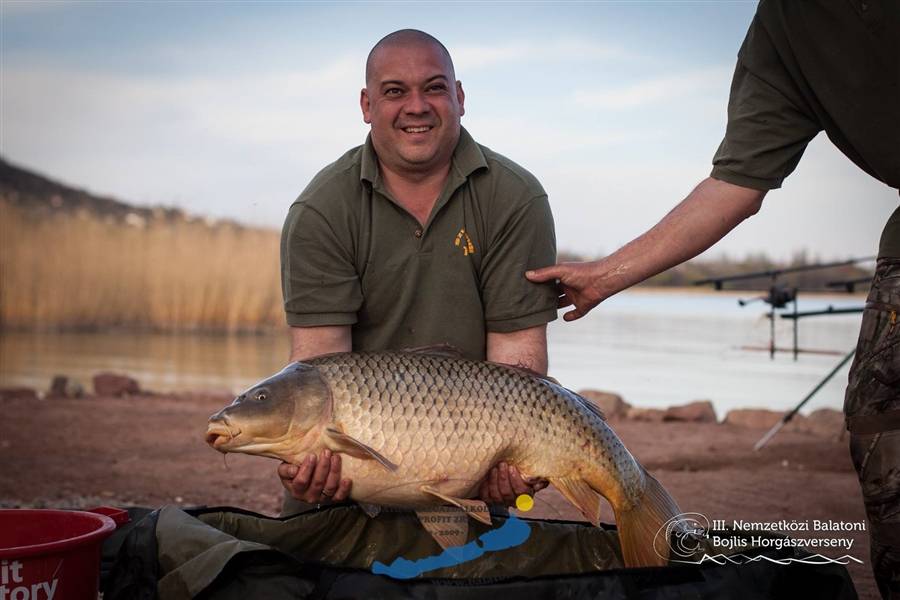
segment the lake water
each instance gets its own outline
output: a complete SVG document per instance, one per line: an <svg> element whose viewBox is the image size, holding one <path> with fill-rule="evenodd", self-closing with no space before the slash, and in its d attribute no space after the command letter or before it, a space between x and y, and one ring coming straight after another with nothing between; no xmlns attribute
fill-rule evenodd
<svg viewBox="0 0 900 600"><path fill-rule="evenodd" d="M796 363L790 353L780 353L771 361L767 352L741 349L746 346L768 347L769 323L761 303L739 308L736 294L683 291L635 291L617 295L574 324L557 320L549 326L550 373L565 386L576 390L590 388L617 392L635 406L660 407L702 399L712 400L720 417L734 407L765 407L785 410L798 403L856 342L861 314L813 317L800 321L800 348L833 351L833 355L802 354ZM91 376L100 371L124 372L136 378L146 390L167 391L208 389L238 391L284 366L288 353L287 335L237 336L134 334L43 334L5 333L0 336L0 387L23 385L46 391L54 374L67 374L89 387ZM806 406L805 412L822 407L841 409L848 365ZM800 296L800 311L863 305L862 296ZM777 346L788 348L792 345L791 321L776 320Z"/></svg>

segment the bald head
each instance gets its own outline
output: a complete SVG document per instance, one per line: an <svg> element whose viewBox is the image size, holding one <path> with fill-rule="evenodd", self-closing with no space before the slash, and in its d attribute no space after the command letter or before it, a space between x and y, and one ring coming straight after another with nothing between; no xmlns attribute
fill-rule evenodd
<svg viewBox="0 0 900 600"><path fill-rule="evenodd" d="M390 48L415 46L420 45L432 46L437 49L446 61L451 81L455 79L455 72L450 54L444 45L434 37L422 31L414 29L402 29L389 34L381 39L371 50L367 58L365 75L367 88L372 85L372 78L375 71L375 64L381 51Z"/></svg>

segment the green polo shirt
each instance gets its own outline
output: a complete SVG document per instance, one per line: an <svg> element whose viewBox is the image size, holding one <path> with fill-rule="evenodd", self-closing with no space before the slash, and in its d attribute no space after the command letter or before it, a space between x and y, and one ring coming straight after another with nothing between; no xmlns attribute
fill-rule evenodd
<svg viewBox="0 0 900 600"><path fill-rule="evenodd" d="M898 0L762 0L739 53L729 101L727 132L713 160L712 177L749 188L762 190L777 189L798 163L809 141L823 129L835 145L860 168L893 188L900 188L900 9ZM889 219L881 238L879 257L900 257L900 207ZM866 202L864 198L847 198L854 205Z"/></svg>
<svg viewBox="0 0 900 600"><path fill-rule="evenodd" d="M466 356L484 360L486 332L511 332L547 323L556 318L557 293L553 284L532 284L525 279L524 271L554 264L556 256L554 226L546 193L530 172L478 143L462 128L445 186L424 228L393 199L383 184L371 138L319 172L290 208L282 233L281 252L283 297L289 326L352 325L353 350L399 349L442 343L458 347Z"/></svg>

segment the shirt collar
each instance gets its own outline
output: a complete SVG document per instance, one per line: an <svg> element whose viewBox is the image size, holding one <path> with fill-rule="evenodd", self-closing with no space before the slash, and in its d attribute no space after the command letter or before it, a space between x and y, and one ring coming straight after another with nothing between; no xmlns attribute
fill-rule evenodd
<svg viewBox="0 0 900 600"><path fill-rule="evenodd" d="M455 172L465 178L480 168L488 168L488 164L481 149L464 127L461 127L459 140L453 154L451 161L451 173ZM360 180L374 184L379 177L377 156L369 133L362 150L360 174Z"/></svg>

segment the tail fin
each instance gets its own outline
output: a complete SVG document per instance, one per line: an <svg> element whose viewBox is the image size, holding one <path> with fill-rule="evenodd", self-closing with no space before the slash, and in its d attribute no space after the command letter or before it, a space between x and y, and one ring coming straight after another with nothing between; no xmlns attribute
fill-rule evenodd
<svg viewBox="0 0 900 600"><path fill-rule="evenodd" d="M670 548L668 531L660 531L668 528L674 522L681 511L674 500L657 480L644 470L645 487L642 497L638 499L630 509L615 511L616 519L624 562L627 567L665 566L668 561Z"/></svg>

